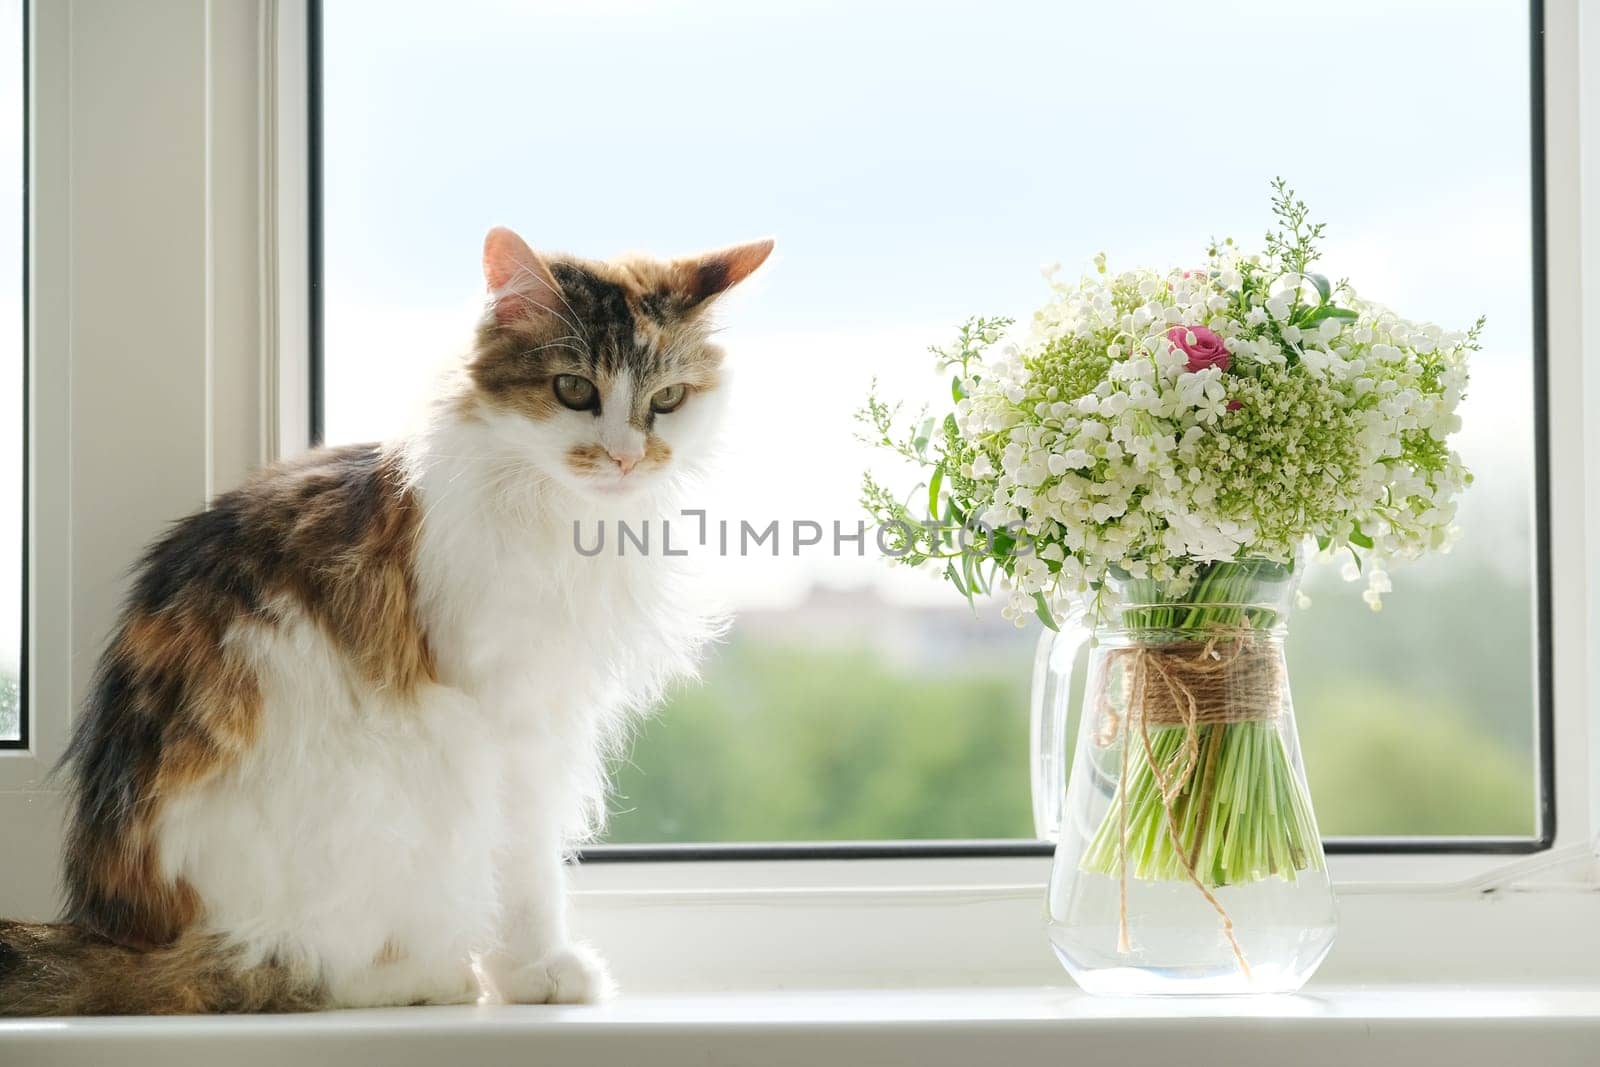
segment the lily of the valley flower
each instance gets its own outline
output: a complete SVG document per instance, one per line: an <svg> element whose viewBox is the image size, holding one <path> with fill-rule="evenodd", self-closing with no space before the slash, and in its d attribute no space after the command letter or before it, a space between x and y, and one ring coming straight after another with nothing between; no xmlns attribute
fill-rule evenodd
<svg viewBox="0 0 1600 1067"><path fill-rule="evenodd" d="M1308 281L1304 263L1239 252L1231 244L1218 249L1204 269L1112 271L1104 256L1077 282L1051 274L1051 297L1012 347L979 333L984 349L961 361L954 436L938 438L944 470L964 476L955 489L961 510L997 527L1024 525L1035 559L1024 568L1015 562L1006 615L1021 625L1034 616L1037 594L1057 617L1090 607L1104 578L1118 572L1182 583L1209 562L1250 556L1288 561L1307 539L1317 539L1367 581L1363 596L1375 609L1390 586L1386 562L1447 550L1456 537L1456 499L1472 478L1451 446L1477 336L1406 320L1341 284L1325 295Z"/></svg>

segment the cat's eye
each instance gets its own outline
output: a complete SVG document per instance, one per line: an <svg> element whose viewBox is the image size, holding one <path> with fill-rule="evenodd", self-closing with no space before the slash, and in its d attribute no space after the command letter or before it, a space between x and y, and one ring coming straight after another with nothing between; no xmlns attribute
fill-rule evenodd
<svg viewBox="0 0 1600 1067"><path fill-rule="evenodd" d="M590 380L577 375L564 374L555 376L553 383L554 394L561 403L570 409L582 411L595 409L598 405L598 393L595 386Z"/></svg>
<svg viewBox="0 0 1600 1067"><path fill-rule="evenodd" d="M686 385L676 384L657 391L652 397L650 403L651 408L654 412L662 414L672 412L682 405L687 395Z"/></svg>

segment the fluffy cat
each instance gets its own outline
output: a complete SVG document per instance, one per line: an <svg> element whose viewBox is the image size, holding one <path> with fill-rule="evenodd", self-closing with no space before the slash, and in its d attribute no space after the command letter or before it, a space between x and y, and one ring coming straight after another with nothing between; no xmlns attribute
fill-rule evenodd
<svg viewBox="0 0 1600 1067"><path fill-rule="evenodd" d="M571 846L594 832L603 817L606 759L632 712L650 706L668 679L689 671L711 627L659 556L578 553L572 523L675 515L682 481L707 454L718 416L722 352L709 341L708 306L768 258L770 240L667 263L633 256L603 263L536 254L508 229L490 231L482 261L490 298L472 350L417 435L390 443L325 449L267 469L170 530L145 556L64 761L72 786L60 923L0 923L0 1014L269 1011L477 1000L481 974L504 1000L527 1003L592 1001L610 985L602 961L566 933L563 860Z"/></svg>

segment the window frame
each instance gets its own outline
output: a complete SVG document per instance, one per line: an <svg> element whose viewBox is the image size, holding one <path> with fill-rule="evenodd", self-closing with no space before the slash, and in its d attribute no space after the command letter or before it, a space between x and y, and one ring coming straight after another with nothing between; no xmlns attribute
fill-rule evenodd
<svg viewBox="0 0 1600 1067"><path fill-rule="evenodd" d="M22 200L14 207L24 214L21 229L21 281L23 293L20 319L22 416L21 420L22 448L21 506L19 510L21 558L12 562L21 572L19 585L18 714L18 737L0 739L0 752L30 750L31 719L29 697L29 630L32 613L29 600L30 550L30 472L31 378L29 309L30 277L30 208L32 192L28 178L31 172L31 87L30 8L27 0L20 2L21 68Z"/></svg>
<svg viewBox="0 0 1600 1067"><path fill-rule="evenodd" d="M1530 836L1324 837L1324 849L1332 855L1403 855L1428 854L1520 855L1548 851L1556 842L1554 741L1555 723L1551 615L1549 435L1547 403L1548 358L1546 250L1544 0L1529 0L1530 158L1532 329L1531 337L1534 408L1534 519L1535 741L1534 746L1537 834ZM666 862L671 863L936 859L1051 855L1055 847L1048 842L1028 839L970 839L744 843L600 844L581 850L582 863ZM322 442L324 425L323 270L323 227L322 72L324 63L321 0L307 0L307 89L308 243L311 328L307 385L310 442Z"/></svg>
<svg viewBox="0 0 1600 1067"><path fill-rule="evenodd" d="M279 32L292 3L223 4L186 0L151 7L94 0L24 0L27 8L27 336L26 671L27 746L0 748L0 912L44 919L54 914L64 811L62 783L50 773L66 749L70 726L127 587L129 563L171 518L194 510L273 456L304 446L277 434L273 421L280 389L265 376L296 345L294 302L279 299L272 273L299 253L274 246L292 196L279 197L275 169ZM291 55L303 51L304 6L293 23ZM303 79L287 91L303 99ZM288 127L303 137L303 119Z"/></svg>

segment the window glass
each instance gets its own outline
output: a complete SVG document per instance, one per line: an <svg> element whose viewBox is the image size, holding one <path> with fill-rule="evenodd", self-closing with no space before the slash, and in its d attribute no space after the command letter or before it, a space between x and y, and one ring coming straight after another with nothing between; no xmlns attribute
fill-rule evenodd
<svg viewBox="0 0 1600 1067"><path fill-rule="evenodd" d="M1333 5L969 3L475 2L452 5L343 0L325 5L326 435L333 443L395 435L441 362L461 350L480 306L479 243L488 225L510 223L537 246L598 257L633 248L676 254L776 234L775 259L723 309L734 391L725 466L693 503L732 523L857 522L860 471L879 461L855 440L853 416L875 375L888 395L936 397L946 389L925 353L972 313L1026 317L1047 295L1038 267L1059 260L1075 271L1104 249L1116 265L1183 265L1217 235L1255 243L1268 225L1268 179L1283 174L1328 224L1327 269L1410 316L1460 328L1487 315L1461 446L1477 477L1459 516L1465 534L1453 555L1397 571L1382 613L1374 616L1333 566L1315 572L1289 638L1295 701L1322 828L1331 835L1529 835L1536 831L1528 8L1522 3L1370 0ZM1031 837L1025 707L1034 634L1000 620L998 602L972 611L944 583L867 556L825 550L711 560L711 583L739 612L729 638L640 731L618 774L610 841L663 842Z"/></svg>
<svg viewBox="0 0 1600 1067"><path fill-rule="evenodd" d="M20 0L0 0L0 745L24 741L21 707L23 588L25 353L23 266L25 210L24 191L24 76L23 18Z"/></svg>

